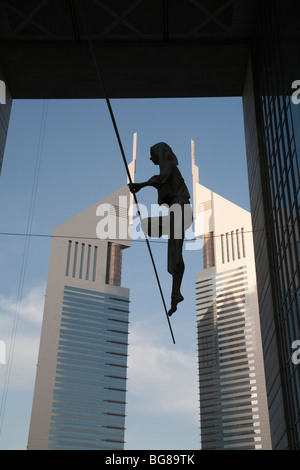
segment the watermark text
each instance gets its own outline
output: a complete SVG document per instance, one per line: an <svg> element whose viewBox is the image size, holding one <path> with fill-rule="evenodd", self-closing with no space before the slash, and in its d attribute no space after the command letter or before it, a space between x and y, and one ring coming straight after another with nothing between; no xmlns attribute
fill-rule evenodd
<svg viewBox="0 0 300 470"><path fill-rule="evenodd" d="M6 363L6 345L4 341L0 340L0 365L5 365Z"/></svg>
<svg viewBox="0 0 300 470"><path fill-rule="evenodd" d="M6 103L6 86L4 81L0 80L0 105L5 105Z"/></svg>
<svg viewBox="0 0 300 470"><path fill-rule="evenodd" d="M175 204L170 207L162 207L157 204L152 204L150 210L143 204L139 204L139 213L136 204L128 206L128 200L126 196L120 196L118 205L109 204L107 203L99 205L96 210L96 216L99 220L96 226L96 234L99 239L104 240L144 240L149 236L150 238L173 239L185 239L185 250L199 250L203 248L203 240L201 236L204 232L195 234L193 227L193 221L192 208L190 204ZM198 218L198 233L199 231L199 220L204 219L202 211ZM205 225L202 222L201 226Z"/></svg>
<svg viewBox="0 0 300 470"><path fill-rule="evenodd" d="M296 105L300 104L300 80L295 80L292 84L291 88L294 90L295 90L292 94L292 103Z"/></svg>
<svg viewBox="0 0 300 470"><path fill-rule="evenodd" d="M295 340L292 344L292 349L296 349L296 350L292 355L291 359L293 364L296 365L298 365L300 362L300 340Z"/></svg>

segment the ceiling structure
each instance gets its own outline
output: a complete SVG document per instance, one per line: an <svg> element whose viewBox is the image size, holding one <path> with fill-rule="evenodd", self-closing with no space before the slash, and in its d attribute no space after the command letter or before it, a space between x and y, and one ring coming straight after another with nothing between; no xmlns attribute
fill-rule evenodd
<svg viewBox="0 0 300 470"><path fill-rule="evenodd" d="M254 35L258 1L252 0L0 0L0 64L3 68L7 84L14 98L102 98L103 94L88 45L88 36L92 42L97 61L102 71L108 93L111 98L132 98L222 96L238 96L242 94L250 43Z"/></svg>

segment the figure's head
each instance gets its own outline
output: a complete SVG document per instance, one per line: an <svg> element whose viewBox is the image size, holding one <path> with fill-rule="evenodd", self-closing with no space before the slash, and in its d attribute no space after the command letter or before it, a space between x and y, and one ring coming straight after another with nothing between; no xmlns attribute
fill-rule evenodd
<svg viewBox="0 0 300 470"><path fill-rule="evenodd" d="M151 147L150 152L151 156L150 159L155 165L159 165L163 160L167 160L171 161L175 164L178 165L178 160L174 153L169 145L163 142L160 142Z"/></svg>
<svg viewBox="0 0 300 470"><path fill-rule="evenodd" d="M159 158L153 147L151 147L150 152L150 156L151 154L150 160L156 165L160 164L159 163Z"/></svg>

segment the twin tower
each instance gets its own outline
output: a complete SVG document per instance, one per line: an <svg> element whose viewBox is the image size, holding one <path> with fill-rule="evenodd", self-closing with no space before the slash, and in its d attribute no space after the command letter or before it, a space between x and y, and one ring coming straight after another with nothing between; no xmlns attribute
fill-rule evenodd
<svg viewBox="0 0 300 470"><path fill-rule="evenodd" d="M130 232L131 218L126 209L132 205L132 197L126 185L54 229L52 240L45 304L28 445L28 450L72 450L103 449L124 450L129 316L129 289L121 287L122 251L131 246ZM202 449L270 449L271 445L261 343L252 234L251 214L199 184L199 172L195 163L194 144L192 140L192 156L194 231L196 236L203 238L203 268L196 275L200 408ZM111 208L110 220L118 226L125 224L128 229L122 239L101 239L96 236L97 208L104 204ZM135 174L137 134L134 134L133 160L129 166L132 182ZM126 202L120 206L119 200Z"/></svg>

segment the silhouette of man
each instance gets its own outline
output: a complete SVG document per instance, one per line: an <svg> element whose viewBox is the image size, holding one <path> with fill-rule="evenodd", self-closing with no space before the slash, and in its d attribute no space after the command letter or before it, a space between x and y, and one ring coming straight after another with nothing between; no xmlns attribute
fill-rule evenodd
<svg viewBox="0 0 300 470"><path fill-rule="evenodd" d="M190 195L183 178L178 168L178 160L168 144L162 142L151 147L151 161L160 167L160 174L154 176L146 182L129 184L129 188L131 192L136 193L141 189L148 186L152 186L158 190L158 205L165 205L169 207L169 214L165 216L143 219L141 224L143 232L152 237L160 237L163 235L168 235L168 272L173 276L173 281L171 299L171 307L167 314L170 316L177 310L178 303L184 300L180 290L185 267L182 253L185 231L192 225L192 212L190 202Z"/></svg>

